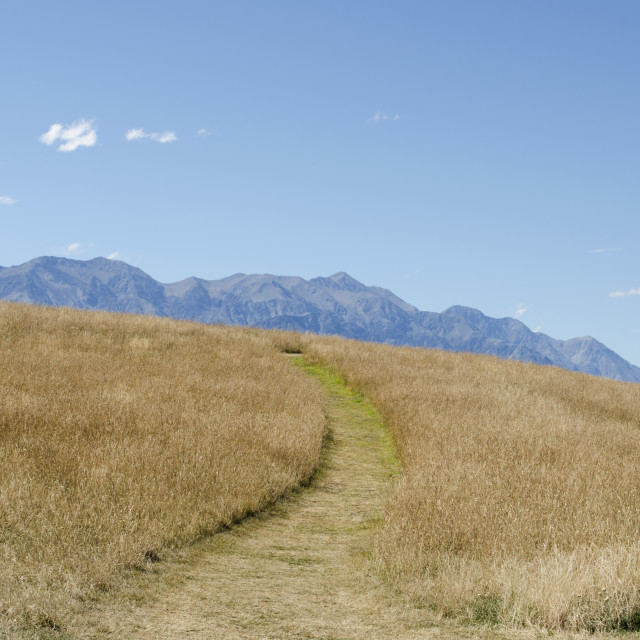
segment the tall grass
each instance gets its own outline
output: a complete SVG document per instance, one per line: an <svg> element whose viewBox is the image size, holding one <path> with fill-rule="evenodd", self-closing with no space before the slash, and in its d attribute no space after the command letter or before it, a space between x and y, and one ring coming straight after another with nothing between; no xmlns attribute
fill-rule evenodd
<svg viewBox="0 0 640 640"><path fill-rule="evenodd" d="M345 340L297 337L308 358L334 365L352 385L370 396L393 431L405 472L387 509L377 553L397 584L442 613L495 623L592 630L640 627L640 386L560 370L478 356L359 343Z"/></svg>
<svg viewBox="0 0 640 640"><path fill-rule="evenodd" d="M317 387L276 352L269 337L256 331L215 327L152 318L35 307L0 302L0 626L20 618L51 625L64 621L77 599L110 587L124 568L140 567L162 556L163 550L197 539L258 508L310 478L318 461L325 427Z"/></svg>

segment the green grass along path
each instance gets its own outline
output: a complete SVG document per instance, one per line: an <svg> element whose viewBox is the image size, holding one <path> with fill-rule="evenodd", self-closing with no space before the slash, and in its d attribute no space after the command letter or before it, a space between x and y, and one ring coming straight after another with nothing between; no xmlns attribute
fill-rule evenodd
<svg viewBox="0 0 640 640"><path fill-rule="evenodd" d="M328 422L328 434L321 465L311 485L280 502L276 506L182 552L178 557L157 564L153 571L133 578L131 584L116 598L108 594L88 613L80 615L74 627L61 634L42 631L37 637L67 640L82 638L153 639L345 639L498 638L494 631L438 625L430 611L418 608L399 595L379 577L373 556L374 539L399 466L389 434L369 401L346 387L342 380L326 369L310 366L298 357L295 362L316 379L325 393Z"/></svg>

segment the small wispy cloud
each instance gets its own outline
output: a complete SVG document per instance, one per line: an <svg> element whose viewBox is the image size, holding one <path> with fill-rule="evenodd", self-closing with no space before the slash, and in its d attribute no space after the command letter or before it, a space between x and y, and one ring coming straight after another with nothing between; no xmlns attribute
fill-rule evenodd
<svg viewBox="0 0 640 640"><path fill-rule="evenodd" d="M150 138L160 143L164 143L173 142L177 140L176 133L167 131L160 134L158 133L151 133Z"/></svg>
<svg viewBox="0 0 640 640"><path fill-rule="evenodd" d="M390 115L380 111L377 111L372 117L367 120L367 124L376 124L385 121L396 121L400 119L400 114Z"/></svg>
<svg viewBox="0 0 640 640"><path fill-rule="evenodd" d="M541 331L542 327L543 326L539 325L537 327L532 330L532 332L537 333Z"/></svg>
<svg viewBox="0 0 640 640"><path fill-rule="evenodd" d="M112 260L119 260L121 257L121 255L119 251L117 250L107 255L107 259Z"/></svg>
<svg viewBox="0 0 640 640"><path fill-rule="evenodd" d="M514 315L517 317L521 317L527 310L531 308L532 305L529 305L525 306L520 303L519 303L516 308Z"/></svg>
<svg viewBox="0 0 640 640"><path fill-rule="evenodd" d="M71 243L65 247L64 254L67 255L73 255L78 254L81 250L82 246L81 243Z"/></svg>
<svg viewBox="0 0 640 640"><path fill-rule="evenodd" d="M212 135L212 132L208 130L203 128L204 129L200 129L197 131L197 135L200 137L208 137Z"/></svg>
<svg viewBox="0 0 640 640"><path fill-rule="evenodd" d="M74 151L80 147L93 147L97 142L97 133L93 120L82 119L69 125L63 125L59 123L52 124L48 131L39 136L39 141L44 144L50 146L59 141L61 142L58 148L59 151L68 152Z"/></svg>
<svg viewBox="0 0 640 640"><path fill-rule="evenodd" d="M624 250L623 248L600 248L596 249L593 249L589 252L594 253L603 253L620 252Z"/></svg>
<svg viewBox="0 0 640 640"><path fill-rule="evenodd" d="M129 141L140 139L147 137L143 129L131 129L126 132L125 137L126 140Z"/></svg>
<svg viewBox="0 0 640 640"><path fill-rule="evenodd" d="M609 296L613 298L620 297L626 297L631 296L640 295L640 288L636 288L634 289L630 289L626 291L615 291L610 293Z"/></svg>
<svg viewBox="0 0 640 640"><path fill-rule="evenodd" d="M178 138L174 131L165 131L161 133L155 132L147 133L141 128L136 129L130 129L125 134L125 139L129 141L145 139L150 139L160 143L168 143L176 141Z"/></svg>
<svg viewBox="0 0 640 640"><path fill-rule="evenodd" d="M8 196L0 196L0 205L6 205L4 206L12 205L16 203L18 201Z"/></svg>

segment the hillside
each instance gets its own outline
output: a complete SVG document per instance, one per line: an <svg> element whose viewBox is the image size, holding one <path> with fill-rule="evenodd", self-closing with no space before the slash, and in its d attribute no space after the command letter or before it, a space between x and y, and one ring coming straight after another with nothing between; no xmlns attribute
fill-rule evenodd
<svg viewBox="0 0 640 640"><path fill-rule="evenodd" d="M3 401L0 418L0 551L6 559L0 572L0 638L63 638L284 637L422 638L479 637L467 624L503 625L502 631L482 630L483 638L531 637L531 628L563 632L640 630L638 523L640 519L640 386L537 365L475 355L377 344L306 334L223 327L135 315L92 313L2 302L0 308ZM298 488L291 500L279 498ZM302 354L293 360L280 352Z"/></svg>
<svg viewBox="0 0 640 640"><path fill-rule="evenodd" d="M184 547L265 506L309 480L318 463L326 425L317 388L274 350L270 337L241 329L141 317L1 303L0 308L0 387L3 399L0 405L0 639L7 627L18 623L47 628L68 621L78 604L118 585L127 570L146 570L173 548Z"/></svg>
<svg viewBox="0 0 640 640"><path fill-rule="evenodd" d="M562 341L532 331L521 322L512 318L493 319L472 308L457 305L439 313L419 310L384 288L366 286L345 273L305 280L299 277L237 274L218 280L210 281L193 277L176 283L162 284L139 269L123 262L99 258L83 261L41 256L22 265L0 269L0 299L39 304L156 315L205 322L300 331L399 345L417 346L492 355L504 358L558 366L563 368L626 381L640 382L640 368L631 364L593 338L585 337Z"/></svg>
<svg viewBox="0 0 640 640"><path fill-rule="evenodd" d="M442 615L501 625L577 631L640 630L640 562L639 545L640 497L640 386L535 365L473 355L370 344L331 338L304 336L296 340L308 360L329 365L352 386L371 400L392 432L404 472L388 502L376 551L398 589Z"/></svg>

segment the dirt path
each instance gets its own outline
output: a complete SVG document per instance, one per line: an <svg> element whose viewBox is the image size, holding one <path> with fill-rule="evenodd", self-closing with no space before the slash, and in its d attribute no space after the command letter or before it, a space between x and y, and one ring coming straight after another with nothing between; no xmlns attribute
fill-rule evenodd
<svg viewBox="0 0 640 640"><path fill-rule="evenodd" d="M129 598L124 605L101 605L77 628L70 631L74 637L180 639L315 638L320 639L431 638L438 634L428 613L400 600L376 575L371 554L375 535L393 479L398 470L390 439L372 406L326 374L311 369L326 393L329 436L321 469L312 486L284 502L271 513L247 521L202 543L180 562L159 563L157 573L137 598Z"/></svg>

